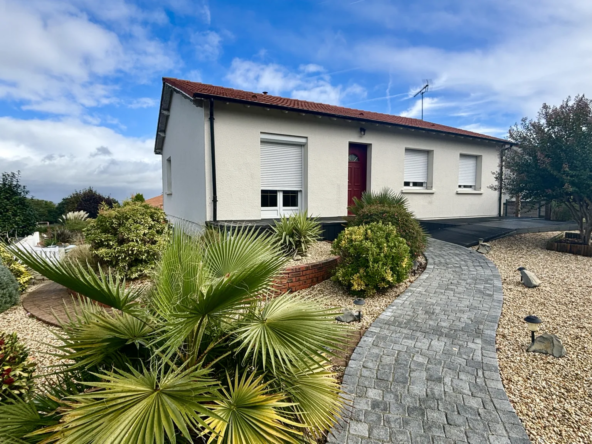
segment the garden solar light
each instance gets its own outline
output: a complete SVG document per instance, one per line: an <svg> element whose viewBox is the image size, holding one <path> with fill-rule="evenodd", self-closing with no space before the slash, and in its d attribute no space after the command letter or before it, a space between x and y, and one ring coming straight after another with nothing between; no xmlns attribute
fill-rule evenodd
<svg viewBox="0 0 592 444"><path fill-rule="evenodd" d="M358 298L353 301L353 302L356 307L355 307L357 310L357 314L355 314L356 318L357 318L358 322L361 322L363 315L363 305L365 304L365 300L362 298Z"/></svg>
<svg viewBox="0 0 592 444"><path fill-rule="evenodd" d="M536 316L534 315L530 315L526 317L525 316L524 320L527 324L528 328L531 332L531 342L534 343L535 339L535 334L539 329L542 322L542 320Z"/></svg>

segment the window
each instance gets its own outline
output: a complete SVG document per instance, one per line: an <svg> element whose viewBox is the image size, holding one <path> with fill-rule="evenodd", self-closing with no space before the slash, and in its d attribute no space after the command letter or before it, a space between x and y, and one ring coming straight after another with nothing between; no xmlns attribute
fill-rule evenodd
<svg viewBox="0 0 592 444"><path fill-rule="evenodd" d="M348 160L350 161L348 162L359 162L359 159L357 155L353 154L349 154Z"/></svg>
<svg viewBox="0 0 592 444"><path fill-rule="evenodd" d="M165 176L166 184L166 193L168 194L172 194L172 172L171 157L166 158L166 167L165 172L166 178Z"/></svg>
<svg viewBox="0 0 592 444"><path fill-rule="evenodd" d="M406 149L405 152L404 175L404 187L411 188L419 188L424 189L428 188L428 176L429 158L430 152L426 151L411 149Z"/></svg>
<svg viewBox="0 0 592 444"><path fill-rule="evenodd" d="M302 197L303 183L303 150L306 139L286 136L262 135L261 146L261 218L274 218L295 213L300 210Z"/></svg>
<svg viewBox="0 0 592 444"><path fill-rule="evenodd" d="M470 189L474 190L477 189L477 174L478 170L479 156L467 155L460 154L459 167L458 189Z"/></svg>
<svg viewBox="0 0 592 444"><path fill-rule="evenodd" d="M262 208L277 208L278 198L278 191L262 190L261 193L261 204Z"/></svg>

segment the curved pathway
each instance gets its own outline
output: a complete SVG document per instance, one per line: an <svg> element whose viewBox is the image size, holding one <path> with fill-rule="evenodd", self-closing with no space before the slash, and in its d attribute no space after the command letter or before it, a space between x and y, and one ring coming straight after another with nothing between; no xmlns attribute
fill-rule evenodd
<svg viewBox="0 0 592 444"><path fill-rule="evenodd" d="M426 254L428 265L424 272L371 326L352 355L343 380L343 388L353 403L345 421L333 430L327 442L343 444L410 443L529 443L528 437L506 395L500 378L495 346L495 334L502 307L503 296L500 276L494 264L477 252L431 238Z"/></svg>

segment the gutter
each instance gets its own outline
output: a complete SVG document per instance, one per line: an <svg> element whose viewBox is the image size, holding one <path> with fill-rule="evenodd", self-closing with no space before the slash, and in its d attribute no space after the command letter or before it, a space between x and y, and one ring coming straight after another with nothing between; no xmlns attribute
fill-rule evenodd
<svg viewBox="0 0 592 444"><path fill-rule="evenodd" d="M361 122L366 123L371 122L388 126L393 126L408 129L412 131L423 131L432 133L449 135L453 137L465 138L494 143L508 143L508 141L503 139L494 139L483 137L461 134L435 129L414 126L397 123L386 122L365 118L353 117L302 109L298 109L279 105L267 104L246 100L231 98L208 94L200 93L194 93L192 98L199 98L212 100L215 99L231 103L245 104L247 105L292 112L328 117ZM168 85L177 90L179 89L176 86Z"/></svg>
<svg viewBox="0 0 592 444"><path fill-rule="evenodd" d="M217 221L217 201L218 203L217 194L216 167L215 158L215 142L214 123L215 119L214 114L214 99L210 97L209 100L209 110L210 132L211 163L212 173L212 187L213 195L212 199L213 207L213 216L212 221L215 222Z"/></svg>

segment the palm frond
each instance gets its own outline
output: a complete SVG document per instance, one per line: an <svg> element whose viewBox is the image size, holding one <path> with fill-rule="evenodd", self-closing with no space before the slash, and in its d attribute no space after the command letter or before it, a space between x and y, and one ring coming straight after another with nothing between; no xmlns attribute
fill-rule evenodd
<svg viewBox="0 0 592 444"><path fill-rule="evenodd" d="M386 187L377 192L370 191L363 193L361 199L353 198L353 205L347 208L351 213L355 215L365 206L372 205L397 206L408 210L408 200L403 194L398 193L387 187Z"/></svg>
<svg viewBox="0 0 592 444"><path fill-rule="evenodd" d="M71 397L70 408L64 415L60 424L46 429L54 433L48 442L57 441L61 444L78 444L106 442L113 444L164 444L166 439L175 444L177 432L191 442L191 433L201 433L210 428L202 418L217 418L216 414L206 407L219 397L216 391L217 382L209 376L209 370L193 367L173 370L144 370L140 372L132 368L128 372L121 370L96 374L103 381L86 384L99 389Z"/></svg>
<svg viewBox="0 0 592 444"><path fill-rule="evenodd" d="M271 229L274 234L274 236L281 246L284 252L289 255L300 254L305 254L309 247L317 241L321 237L322 231L321 225L316 217L309 217L307 211L288 216L282 216L280 220L276 220Z"/></svg>
<svg viewBox="0 0 592 444"><path fill-rule="evenodd" d="M60 353L60 359L75 361L75 364L69 366L70 370L78 368L91 369L96 366L109 366L114 364L123 368L135 354L138 359L145 353L152 339L154 328L145 322L125 313L115 311L109 312L103 308L86 301L78 301L72 308L66 309L67 321L60 321L61 330L53 333L62 343L54 346Z"/></svg>
<svg viewBox="0 0 592 444"><path fill-rule="evenodd" d="M7 245L6 249L26 265L47 278L95 301L131 314L136 313L140 310L136 301L141 296L141 289L126 289L125 280L111 273L111 269L106 275L100 268L98 276L89 265L83 265L73 261L60 261L43 257L35 252L22 248Z"/></svg>
<svg viewBox="0 0 592 444"><path fill-rule="evenodd" d="M12 400L0 405L0 442L12 442L10 441L3 441L4 437L8 437L16 441L21 440L26 443L36 443L42 440L44 437L32 437L26 436L42 427L51 426L58 423L57 418L53 417L46 418L40 415L34 402L26 402L22 400Z"/></svg>
<svg viewBox="0 0 592 444"><path fill-rule="evenodd" d="M267 236L259 236L251 229L238 229L221 232L219 236L210 235L201 239L190 236L178 230L159 264L154 287L150 299L155 311L160 318L162 327L160 333L168 348L179 347L189 336L193 336L199 348L199 336L210 323L231 323L242 312L261 291L266 290L285 262L276 243Z"/></svg>
<svg viewBox="0 0 592 444"><path fill-rule="evenodd" d="M258 444L280 444L301 442L299 437L302 433L297 428L301 426L281 412L294 405L284 401L282 395L268 392L268 383L263 382L263 375L256 377L254 372L249 375L245 369L240 377L238 369L234 376L234 385L227 373L228 388L222 388L223 395L222 399L216 401L213 410L220 418L209 418L205 421L211 426L214 432L207 443Z"/></svg>
<svg viewBox="0 0 592 444"><path fill-rule="evenodd" d="M345 343L346 335L346 329L341 325L334 322L334 317L340 313L332 309L326 309L312 301L287 294L266 302L258 314L244 320L244 323L235 333L239 351L244 349L246 357L252 356L256 364L260 359L264 369L270 365L275 373L277 366L288 367L294 362L307 366L315 366L326 361L326 354L334 354L332 350L342 348Z"/></svg>
<svg viewBox="0 0 592 444"><path fill-rule="evenodd" d="M316 440L322 437L338 420L342 409L341 390L335 373L330 371L330 365L319 367L312 370L304 369L277 375L282 384L282 388L290 401L296 404L295 413L306 428L306 433Z"/></svg>

